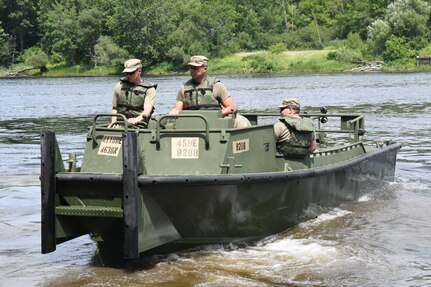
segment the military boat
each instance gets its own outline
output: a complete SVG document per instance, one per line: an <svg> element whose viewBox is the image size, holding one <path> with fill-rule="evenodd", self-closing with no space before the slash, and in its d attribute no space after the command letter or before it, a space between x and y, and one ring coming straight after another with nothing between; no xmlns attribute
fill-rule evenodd
<svg viewBox="0 0 431 287"><path fill-rule="evenodd" d="M279 115L268 113L243 113L253 125L246 128L234 128L232 117L222 117L220 110L183 111L177 115L162 115L150 120L146 126L137 128L127 125L126 119L120 114L117 127L108 126L109 114L97 114L89 127L82 161L78 166L75 154L62 155L54 133L47 131L41 134L42 253L54 252L57 245L88 233L97 244L100 256L106 258L137 259L152 251L198 244L208 244L238 242L251 242L279 233L334 207L357 198L367 190L368 183L394 180L396 156L401 144L385 140L374 142L365 140L364 117L359 114L330 114L325 111L301 115L315 120L318 143L318 151L302 157L287 157L277 151L273 127Z"/></svg>

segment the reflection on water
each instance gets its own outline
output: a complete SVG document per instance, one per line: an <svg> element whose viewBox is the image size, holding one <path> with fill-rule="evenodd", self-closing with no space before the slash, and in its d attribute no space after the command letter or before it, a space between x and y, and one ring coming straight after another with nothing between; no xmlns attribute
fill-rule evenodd
<svg viewBox="0 0 431 287"><path fill-rule="evenodd" d="M90 117L84 117L72 118L68 117L63 118L57 117L59 118L38 118L34 119L32 118L16 120L5 120L0 122L0 144L39 144L40 140L40 133L43 131L54 131L58 136L67 135L74 135L78 134L81 135L86 133L87 127L91 124L92 118Z"/></svg>
<svg viewBox="0 0 431 287"><path fill-rule="evenodd" d="M40 189L39 185L40 131L50 130L55 132L63 154L71 152L82 153L87 129L96 113L109 113L112 90L117 78L27 79L0 80L0 95L9 108L0 115L0 231L0 285L11 286L291 286L431 286L431 258L429 248L431 205L431 142L429 130L431 123L431 75L426 73L414 74L318 75L290 76L219 76L228 88L240 109L273 112L285 97L296 96L301 100L304 111L315 112L323 106L331 113L364 113L366 134L370 141L377 139L400 141L404 145L398 156L396 182L368 187L369 193L355 202L343 205L281 234L250 245L213 245L171 254L149 257L136 265L119 268L103 267L98 263L94 244L85 236L57 247L57 252L45 255L40 255ZM156 114L166 113L173 107L178 86L188 78L186 76L158 77L149 80L159 83Z"/></svg>

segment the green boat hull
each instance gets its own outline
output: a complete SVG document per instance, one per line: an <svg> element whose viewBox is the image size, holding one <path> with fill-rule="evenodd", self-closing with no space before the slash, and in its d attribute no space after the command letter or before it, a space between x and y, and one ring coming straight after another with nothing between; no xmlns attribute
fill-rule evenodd
<svg viewBox="0 0 431 287"><path fill-rule="evenodd" d="M250 128L240 129L231 128L232 121L211 125L213 113L200 112L197 118L204 118L205 125L184 131L180 123L172 129L167 125L163 129L151 125L145 130L131 131L98 127L95 122L89 132L82 168L76 168L72 163L65 170L54 134L46 131L42 136L42 254L56 250L56 245L88 233L98 244L102 255L114 255L126 259L136 259L148 251L168 249L172 246L188 246L192 244L201 244L255 241L283 231L370 191L370 187L394 178L397 151L401 148L400 144L387 142L367 146L356 138L361 126L352 126L354 138L350 143L339 145L321 144L319 151L304 158L290 159L276 152L271 125L256 125ZM175 146L178 138L195 140L199 147L186 149L179 158ZM113 145L104 145L108 136ZM346 116L347 121L358 117ZM121 143L115 142L121 136ZM341 131L345 125L342 120Z"/></svg>

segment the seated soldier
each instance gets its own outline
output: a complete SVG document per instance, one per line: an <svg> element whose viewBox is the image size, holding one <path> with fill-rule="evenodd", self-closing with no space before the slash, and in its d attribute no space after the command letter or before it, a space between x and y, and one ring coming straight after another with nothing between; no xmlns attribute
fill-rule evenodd
<svg viewBox="0 0 431 287"><path fill-rule="evenodd" d="M119 113L125 115L129 124L134 125L138 125L143 122L147 123L150 118L154 108L156 96L156 91L157 85L142 79L142 65L140 59L130 59L124 63L124 68L123 72L125 76L115 85L112 101L112 114L116 114ZM117 117L112 117L111 121L112 123L117 121Z"/></svg>
<svg viewBox="0 0 431 287"><path fill-rule="evenodd" d="M283 117L274 126L275 137L277 144L277 151L285 155L286 156L301 157L313 152L316 151L317 147L315 136L314 128L312 120L308 118L304 118L299 115L300 111L300 104L298 100L294 98L289 98L284 100L279 107L280 113Z"/></svg>
<svg viewBox="0 0 431 287"><path fill-rule="evenodd" d="M180 89L177 95L175 107L171 110L170 114L175 115L177 114L182 110L216 109L221 109L223 117L236 113L236 106L234 101L224 85L219 80L207 76L208 59L206 56L192 56L188 64L191 76L191 79L181 85ZM250 122L243 116L236 114L234 127L242 128L251 126Z"/></svg>

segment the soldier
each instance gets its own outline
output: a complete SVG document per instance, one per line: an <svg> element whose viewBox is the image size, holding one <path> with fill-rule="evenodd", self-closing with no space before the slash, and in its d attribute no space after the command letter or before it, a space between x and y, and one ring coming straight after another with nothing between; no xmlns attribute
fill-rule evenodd
<svg viewBox="0 0 431 287"><path fill-rule="evenodd" d="M154 108L157 84L154 84L141 78L142 70L141 60L137 59L130 59L124 63L124 68L123 73L127 76L120 79L120 81L115 85L112 103L112 114L120 113L125 115L129 124L136 125L142 121L147 122L150 118ZM112 117L111 122L115 122L118 117Z"/></svg>
<svg viewBox="0 0 431 287"><path fill-rule="evenodd" d="M284 154L286 156L300 157L316 151L317 147L312 119L300 117L300 104L298 100L294 98L283 99L282 103L279 107L282 118L274 126L275 137L277 144L277 151Z"/></svg>
<svg viewBox="0 0 431 287"><path fill-rule="evenodd" d="M175 108L171 110L170 114L177 115L181 110L204 109L221 109L223 117L232 114L236 112L236 106L230 94L220 81L206 76L208 64L208 58L204 56L192 56L188 64L192 78L183 84L181 86L176 99ZM251 125L247 118L237 114L235 120L234 126L239 128L246 127Z"/></svg>

